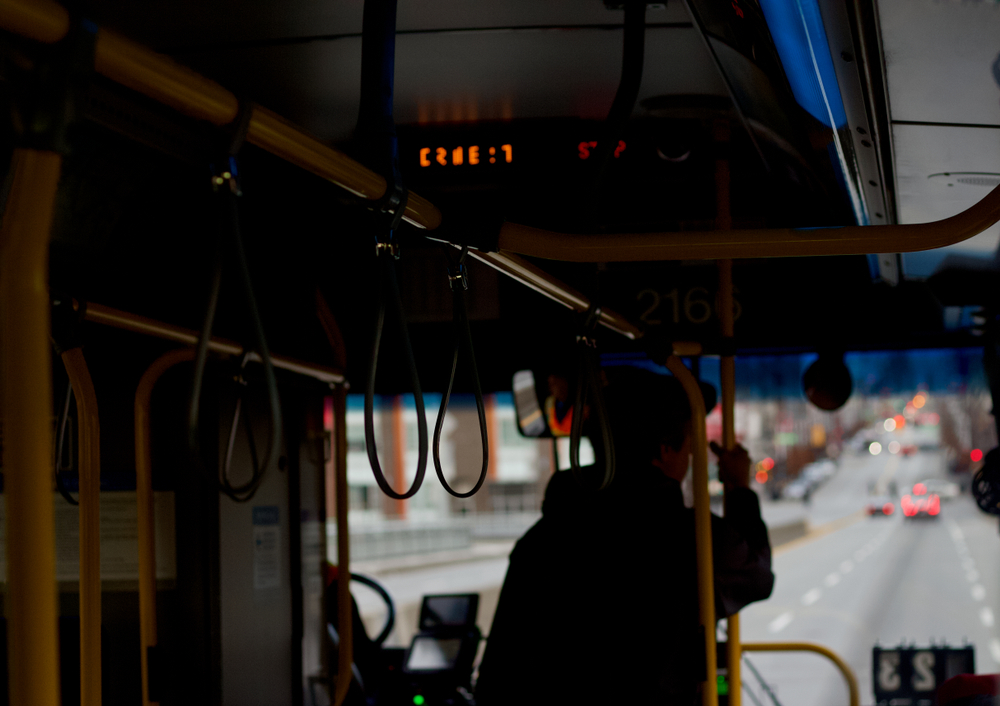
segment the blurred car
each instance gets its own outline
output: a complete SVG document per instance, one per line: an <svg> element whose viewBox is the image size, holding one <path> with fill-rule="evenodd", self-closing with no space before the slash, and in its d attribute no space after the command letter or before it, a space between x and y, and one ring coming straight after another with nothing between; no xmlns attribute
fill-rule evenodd
<svg viewBox="0 0 1000 706"><path fill-rule="evenodd" d="M831 460L826 459L808 464L801 471L800 477L806 479L811 485L816 486L830 478L836 472L836 464Z"/></svg>
<svg viewBox="0 0 1000 706"><path fill-rule="evenodd" d="M940 495L929 493L923 484L919 483L914 486L914 493L905 495L901 498L900 505L905 518L930 518L937 517L940 512Z"/></svg>
<svg viewBox="0 0 1000 706"><path fill-rule="evenodd" d="M961 490L959 485L952 481L940 478L933 478L924 480L914 486L914 493L916 494L917 486L924 486L927 494L934 494L939 496L943 500L949 500L958 497Z"/></svg>
<svg viewBox="0 0 1000 706"><path fill-rule="evenodd" d="M784 486L781 493L782 498L808 501L812 493L835 473L837 466L832 460L825 459L808 464L802 468L799 475Z"/></svg>
<svg viewBox="0 0 1000 706"><path fill-rule="evenodd" d="M799 477L789 482L782 488L782 498L799 500L805 498L811 489L811 484L807 479Z"/></svg>
<svg viewBox="0 0 1000 706"><path fill-rule="evenodd" d="M896 509L894 499L887 496L876 496L869 499L865 507L865 511L868 516L885 517L893 515Z"/></svg>

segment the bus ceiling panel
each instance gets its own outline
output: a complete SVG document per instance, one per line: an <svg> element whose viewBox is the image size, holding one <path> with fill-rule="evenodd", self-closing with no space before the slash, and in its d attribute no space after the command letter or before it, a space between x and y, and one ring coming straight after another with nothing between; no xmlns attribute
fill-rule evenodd
<svg viewBox="0 0 1000 706"><path fill-rule="evenodd" d="M949 127L930 125L896 124L893 129L897 161L897 174L901 223L920 223L949 217L971 206L1000 184L1000 128ZM1000 225L994 225L983 233L956 245L924 253L909 253L904 256L904 270L909 277L928 277L947 255L955 253L992 259L1000 243Z"/></svg>
<svg viewBox="0 0 1000 706"><path fill-rule="evenodd" d="M878 96L882 82L882 62L876 46L872 47L868 42L871 28L859 2L855 4L836 0L820 0L819 5L841 100L843 104L845 124L838 132L848 178L853 181L868 223L879 225L896 223L891 157L891 135L886 134L888 123L888 108Z"/></svg>
<svg viewBox="0 0 1000 706"><path fill-rule="evenodd" d="M484 31L438 34L405 34L397 37L394 114L397 124L452 122L570 116L604 119L618 86L621 60L620 30L586 28L499 32ZM351 136L357 118L360 87L360 37L299 44L181 52L179 58L242 94L250 95L323 139L342 140ZM668 94L726 95L726 90L696 32L688 27L656 27L647 30L645 67L639 99Z"/></svg>
<svg viewBox="0 0 1000 706"><path fill-rule="evenodd" d="M156 0L140 3L117 0L96 0L88 5L97 20L139 41L166 51L188 47L222 47L242 43L294 43L316 38L360 36L364 2L359 0L320 3L313 0L290 0L278 3L261 0L246 3L239 0ZM430 3L419 0L400 0L397 11L397 31L401 33L416 32L448 32L483 29L610 26L623 24L623 10L607 9L602 0L507 0L503 2L469 2L465 0L442 0ZM650 6L647 12L647 24L689 23L690 19L681 2L668 2L664 7Z"/></svg>
<svg viewBox="0 0 1000 706"><path fill-rule="evenodd" d="M888 88L892 119L898 121L1000 126L1000 87L995 65L1000 58L1000 10L995 2L983 0L971 2L942 2L903 0L878 0L887 70Z"/></svg>

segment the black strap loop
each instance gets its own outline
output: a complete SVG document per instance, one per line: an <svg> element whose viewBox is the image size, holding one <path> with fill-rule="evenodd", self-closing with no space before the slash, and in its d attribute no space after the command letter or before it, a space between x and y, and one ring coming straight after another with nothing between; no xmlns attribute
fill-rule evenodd
<svg viewBox="0 0 1000 706"><path fill-rule="evenodd" d="M605 466L603 478L598 490L603 490L611 484L615 474L615 460L614 445L603 394L603 385L594 331L600 319L601 309L592 305L586 313L582 332L577 338L579 352L576 390L571 427L569 455L571 468L575 476L579 479L581 472L579 456L585 410L588 393L592 396L596 421L601 431Z"/></svg>
<svg viewBox="0 0 1000 706"><path fill-rule="evenodd" d="M219 237L216 243L215 261L206 310L195 356L191 398L188 413L189 446L195 458L198 458L199 416L200 399L208 353L221 286L225 250L227 244L231 249L233 260L253 329L254 343L247 349L256 351L263 365L271 422L271 432L263 463L255 466L251 482L235 487L226 480L220 484L220 491L239 503L253 499L267 469L278 464L283 436L283 426L279 393L275 374L254 292L240 226L239 198L242 194L239 183L238 154L244 142L253 108L252 102L242 102L239 114L228 132L226 157L212 165L213 176L212 187L221 199L219 233L229 233L229 242L224 244L224 237ZM221 170L214 168L220 164L224 165ZM229 188L223 188L228 180Z"/></svg>
<svg viewBox="0 0 1000 706"><path fill-rule="evenodd" d="M238 386L238 390L225 457L219 480L222 492L232 499L242 503L247 495L255 492L263 478L263 469L260 465L258 457L251 419L248 411L243 409L247 403L249 388L248 382L243 375L243 371L250 359L250 355L245 355L241 364L240 371L234 378L234 382ZM252 473L250 480L243 484L234 486L230 481L229 476L239 425L242 420L251 460Z"/></svg>
<svg viewBox="0 0 1000 706"><path fill-rule="evenodd" d="M446 491L454 497L467 498L478 492L487 478L489 462L488 426L485 411L485 406L472 341L467 309L466 294L468 283L465 261L468 254L468 247L464 247L456 264L449 267L449 282L453 295L453 315L455 342L451 371L447 387L443 395L435 426L432 450L434 465L439 480ZM455 380L460 353L464 346L469 363L480 426L482 454L482 465L480 475L474 487L466 493L455 491L448 483L444 475L440 458L441 437L447 411Z"/></svg>
<svg viewBox="0 0 1000 706"><path fill-rule="evenodd" d="M378 310L371 354L371 365L366 386L364 416L366 449L375 479L381 490L391 498L399 500L411 498L418 491L423 481L426 469L428 438L424 402L415 361L408 333L395 270L395 256L386 251L378 257L381 273L381 285L379 289ZM377 366L387 304L387 296L391 301L400 329L403 351L409 370L417 414L418 434L418 463L413 483L407 492L401 493L394 490L387 481L379 462L375 440L374 423L374 399Z"/></svg>

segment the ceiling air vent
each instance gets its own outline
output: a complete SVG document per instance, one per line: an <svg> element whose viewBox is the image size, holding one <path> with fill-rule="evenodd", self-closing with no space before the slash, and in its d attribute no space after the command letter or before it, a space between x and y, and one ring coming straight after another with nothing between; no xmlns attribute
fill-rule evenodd
<svg viewBox="0 0 1000 706"><path fill-rule="evenodd" d="M1000 173L970 172L947 172L945 173L930 174L928 178L951 187L962 185L991 189L1000 186Z"/></svg>
<svg viewBox="0 0 1000 706"><path fill-rule="evenodd" d="M991 176L981 175L975 176L962 176L957 178L956 181L963 184L978 186L989 188L993 188L1000 185L1000 175L993 175Z"/></svg>

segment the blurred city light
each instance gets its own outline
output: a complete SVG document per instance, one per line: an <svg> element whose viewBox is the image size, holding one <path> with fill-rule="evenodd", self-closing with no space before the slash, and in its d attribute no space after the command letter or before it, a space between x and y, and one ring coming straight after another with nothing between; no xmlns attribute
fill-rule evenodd
<svg viewBox="0 0 1000 706"><path fill-rule="evenodd" d="M768 479L768 475L766 471L761 470L756 473L755 478L756 482L761 485L766 484Z"/></svg>
<svg viewBox="0 0 1000 706"><path fill-rule="evenodd" d="M884 426L885 431L890 432L895 430L896 426L896 422L894 418L889 418L885 420L883 427Z"/></svg>
<svg viewBox="0 0 1000 706"><path fill-rule="evenodd" d="M983 453L981 449L973 449L970 453L970 457L971 461L976 462L981 461L983 457Z"/></svg>
<svg viewBox="0 0 1000 706"><path fill-rule="evenodd" d="M917 394L912 401L913 406L918 409L922 408L926 403L926 397L921 394Z"/></svg>
<svg viewBox="0 0 1000 706"><path fill-rule="evenodd" d="M869 452L873 455L878 455L882 452L882 447L880 443L876 441L871 443L869 447Z"/></svg>
<svg viewBox="0 0 1000 706"><path fill-rule="evenodd" d="M897 413L893 418L895 422L895 430L901 430L906 426L906 421L903 415Z"/></svg>
<svg viewBox="0 0 1000 706"><path fill-rule="evenodd" d="M898 441L893 440L889 443L887 448L890 453L895 455L899 453L901 447Z"/></svg>

